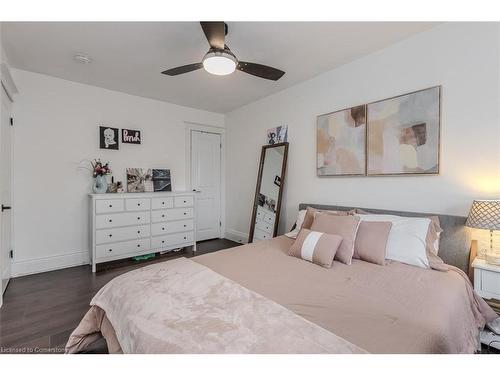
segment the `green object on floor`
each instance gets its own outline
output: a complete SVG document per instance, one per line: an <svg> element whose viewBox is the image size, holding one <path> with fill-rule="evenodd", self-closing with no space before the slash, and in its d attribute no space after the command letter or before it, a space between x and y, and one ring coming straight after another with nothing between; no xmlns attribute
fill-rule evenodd
<svg viewBox="0 0 500 375"><path fill-rule="evenodd" d="M154 258L156 254L155 253L151 253L149 254L142 255L140 256L136 256L131 259L133 259L137 261L146 260Z"/></svg>

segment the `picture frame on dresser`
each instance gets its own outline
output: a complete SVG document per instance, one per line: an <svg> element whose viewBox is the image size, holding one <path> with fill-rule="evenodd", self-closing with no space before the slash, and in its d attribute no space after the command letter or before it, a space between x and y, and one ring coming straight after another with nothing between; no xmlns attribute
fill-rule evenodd
<svg viewBox="0 0 500 375"><path fill-rule="evenodd" d="M97 194L90 194L90 214L91 224L90 228L92 273L97 271L97 264L142 255L173 250L190 246L196 251L196 202L193 192L174 192Z"/></svg>

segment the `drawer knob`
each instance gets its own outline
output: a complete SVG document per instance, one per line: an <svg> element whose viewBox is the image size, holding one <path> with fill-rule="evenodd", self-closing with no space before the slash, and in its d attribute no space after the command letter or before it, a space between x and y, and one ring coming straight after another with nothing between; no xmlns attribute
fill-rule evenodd
<svg viewBox="0 0 500 375"><path fill-rule="evenodd" d="M109 234L109 237L112 237L112 234Z"/></svg>
<svg viewBox="0 0 500 375"><path fill-rule="evenodd" d="M184 224L184 228L185 227L188 225Z"/></svg>
<svg viewBox="0 0 500 375"><path fill-rule="evenodd" d="M137 206L140 206L142 204L138 203L137 202Z"/></svg>
<svg viewBox="0 0 500 375"><path fill-rule="evenodd" d="M140 247L142 245L138 244L137 247Z"/></svg>
<svg viewBox="0 0 500 375"><path fill-rule="evenodd" d="M112 249L109 249L109 252L112 252Z"/></svg>
<svg viewBox="0 0 500 375"><path fill-rule="evenodd" d="M163 241L162 239L162 243L165 243L164 239Z"/></svg>
<svg viewBox="0 0 500 375"><path fill-rule="evenodd" d="M110 224L112 221L112 219L109 219Z"/></svg>
<svg viewBox="0 0 500 375"><path fill-rule="evenodd" d="M184 240L186 240L186 237L184 237Z"/></svg>
<svg viewBox="0 0 500 375"><path fill-rule="evenodd" d="M165 202L162 202L162 205L165 205Z"/></svg>
<svg viewBox="0 0 500 375"><path fill-rule="evenodd" d="M140 220L140 217L137 217L137 220Z"/></svg>
<svg viewBox="0 0 500 375"><path fill-rule="evenodd" d="M187 201L185 200L182 202L187 203Z"/></svg>
<svg viewBox="0 0 500 375"><path fill-rule="evenodd" d="M163 226L162 228L163 232L165 229Z"/></svg>
<svg viewBox="0 0 500 375"><path fill-rule="evenodd" d="M164 214L160 217L164 218L166 216Z"/></svg>
<svg viewBox="0 0 500 375"><path fill-rule="evenodd" d="M139 231L138 229L137 233L141 233L140 229Z"/></svg>
<svg viewBox="0 0 500 375"><path fill-rule="evenodd" d="M184 211L184 215L187 215L186 211L185 213Z"/></svg>
<svg viewBox="0 0 500 375"><path fill-rule="evenodd" d="M111 203L109 206L109 208L112 208L113 207Z"/></svg>

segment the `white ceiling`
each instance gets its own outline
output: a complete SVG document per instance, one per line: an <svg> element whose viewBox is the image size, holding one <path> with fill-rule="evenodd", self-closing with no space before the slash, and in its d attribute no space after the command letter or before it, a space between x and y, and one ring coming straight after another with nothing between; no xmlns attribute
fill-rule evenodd
<svg viewBox="0 0 500 375"><path fill-rule="evenodd" d="M86 22L3 22L4 47L10 63L13 67L132 94L201 109L224 113L298 83L432 27L436 23L377 22L228 22L229 32L225 41L240 60L266 64L283 70L287 73L277 82L265 80L238 71L228 76L214 76L201 70L170 78L159 73L165 69L200 61L209 47L198 22L106 22L100 23ZM87 65L75 62L72 57L77 53L87 53L94 61Z"/></svg>

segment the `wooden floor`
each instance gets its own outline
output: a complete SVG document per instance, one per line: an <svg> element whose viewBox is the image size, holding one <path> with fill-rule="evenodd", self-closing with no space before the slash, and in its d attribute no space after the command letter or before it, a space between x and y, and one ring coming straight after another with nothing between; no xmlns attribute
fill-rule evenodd
<svg viewBox="0 0 500 375"><path fill-rule="evenodd" d="M236 246L240 244L224 239L198 242L196 255L190 248L174 254L170 253L152 260L139 262L130 260L114 262L100 266L97 273L93 274L89 266L82 266L16 278L11 280L5 293L3 305L0 309L0 353L63 353L67 339L89 308L89 302L96 292L109 281L119 275L136 268L156 262L165 261L183 256L190 257Z"/></svg>

